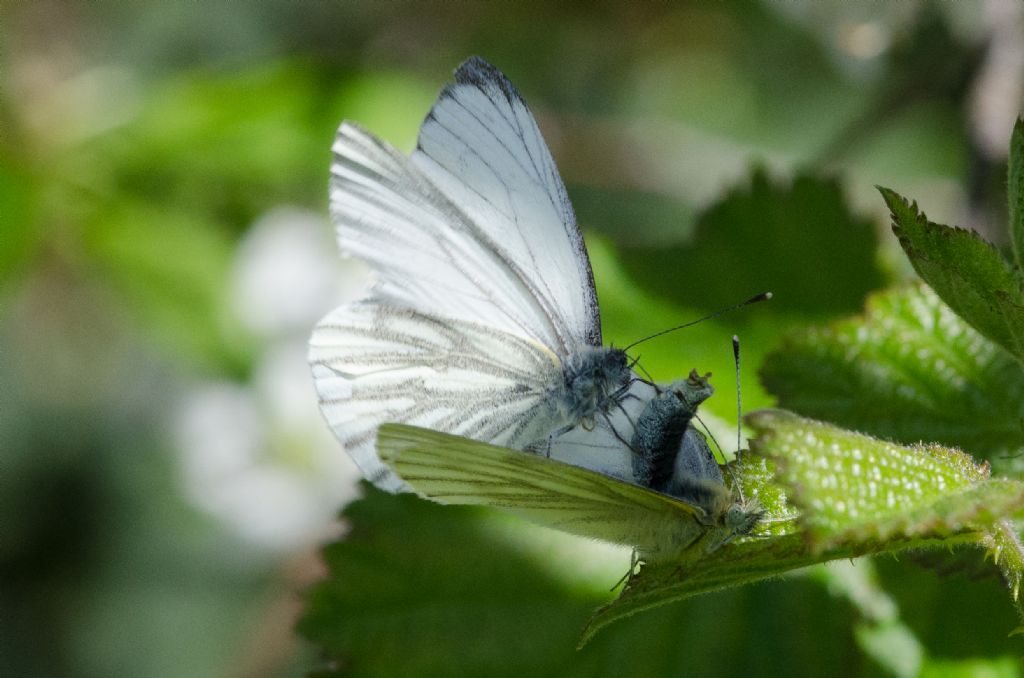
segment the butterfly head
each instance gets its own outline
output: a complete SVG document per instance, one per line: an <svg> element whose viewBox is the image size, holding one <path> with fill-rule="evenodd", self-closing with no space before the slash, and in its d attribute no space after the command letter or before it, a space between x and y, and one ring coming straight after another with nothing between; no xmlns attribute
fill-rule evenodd
<svg viewBox="0 0 1024 678"><path fill-rule="evenodd" d="M751 499L746 501L736 501L729 506L724 515L724 523L734 537L750 534L763 517L764 513L756 499Z"/></svg>
<svg viewBox="0 0 1024 678"><path fill-rule="evenodd" d="M764 513L756 500L736 500L732 493L725 490L723 485L723 490L719 497L722 501L710 511L715 525L709 527L704 544L704 549L709 553L731 542L738 537L749 535L763 518Z"/></svg>

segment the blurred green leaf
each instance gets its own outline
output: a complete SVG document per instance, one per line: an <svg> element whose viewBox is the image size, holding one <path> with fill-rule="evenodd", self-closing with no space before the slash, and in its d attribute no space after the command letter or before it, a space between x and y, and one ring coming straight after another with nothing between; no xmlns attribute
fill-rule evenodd
<svg viewBox="0 0 1024 678"><path fill-rule="evenodd" d="M760 371L764 386L779 398L779 405L808 416L838 423L846 427L908 442L931 440L964 447L990 459L1002 450L1014 450L1024 445L1024 370L1019 363L972 328L925 285L920 284L870 297L864 316L836 322L827 327L801 330L788 335L781 347L767 357Z"/></svg>
<svg viewBox="0 0 1024 678"><path fill-rule="evenodd" d="M150 92L141 111L119 133L100 138L88 150L102 157L101 167L110 171L118 193L178 207L186 204L190 210L221 219L237 228L245 225L264 210L281 202L319 204L325 200L325 182L336 113L326 107L310 68L284 63L229 75L193 72L158 85Z"/></svg>
<svg viewBox="0 0 1024 678"><path fill-rule="evenodd" d="M981 62L982 50L977 44L969 44L959 36L939 5L924 4L919 7L915 21L906 24L896 33L892 48L885 56L889 67L882 91L891 99L922 98L946 99L959 99L970 85L971 75Z"/></svg>
<svg viewBox="0 0 1024 678"><path fill-rule="evenodd" d="M859 647L872 659L891 674L897 676L917 676L921 666L927 657L927 652L913 631L901 619L900 608L884 588L878 576L875 559L861 559L857 561L831 563L827 566L813 568L808 571L809 575L825 584L833 595L842 595L860 615L854 631Z"/></svg>
<svg viewBox="0 0 1024 678"><path fill-rule="evenodd" d="M798 174L789 185L770 179L765 170L754 170L749 186L736 188L698 219L698 228L692 242L688 246L622 249L623 266L644 287L660 296L705 309L723 308L764 290L776 294L771 306L778 311L818 314L839 312L859 308L865 295L885 282L875 259L878 241L872 221L851 215L837 181Z"/></svg>
<svg viewBox="0 0 1024 678"><path fill-rule="evenodd" d="M30 254L38 238L38 229L32 204L36 186L31 179L18 171L2 157L3 149L0 147L0 287L16 273Z"/></svg>
<svg viewBox="0 0 1024 678"><path fill-rule="evenodd" d="M1008 179L1007 188L1009 208L1009 229L1014 251L1015 260L1019 269L1024 263L1024 118L1017 118L1011 137L1008 165Z"/></svg>
<svg viewBox="0 0 1024 678"><path fill-rule="evenodd" d="M634 190L616 189L609 187L596 188L584 185L574 185L569 188L576 213L585 229L599 232L625 248L649 248L671 246L685 242L692 237L696 213L693 207L683 202L657 193Z"/></svg>
<svg viewBox="0 0 1024 678"><path fill-rule="evenodd" d="M930 222L917 206L889 189L878 187L892 214L892 228L916 271L953 310L988 338L1007 349L1020 360L1024 362L1024 291L1018 273L1012 269L995 247L983 240L975 232Z"/></svg>
<svg viewBox="0 0 1024 678"><path fill-rule="evenodd" d="M437 675L537 675L572 666L575 634L595 599L542 573L527 554L501 538L485 512L461 507L441 507L408 495L393 497L369 488L366 498L349 506L343 516L353 527L346 539L323 550L330 576L309 591L309 606L298 627L301 634L323 647L341 674L354 676ZM577 669L568 675L586 675Z"/></svg>
<svg viewBox="0 0 1024 678"><path fill-rule="evenodd" d="M184 212L165 212L144 204L125 201L118 204L116 210L104 214L89 230L87 248L95 265L126 301L131 312L150 332L152 338L170 354L178 356L183 363L201 363L213 371L225 369L236 374L243 373L249 361L250 341L229 309L227 295L229 270L232 259L231 241L215 225L204 221L202 217Z"/></svg>
<svg viewBox="0 0 1024 678"><path fill-rule="evenodd" d="M922 552L904 552L895 557L880 557L872 559L878 574L880 585L899 609L899 617L928 651L922 670L927 671L929 665L952 666L968 666L986 663L1001 664L1007 655L1019 655L1020 639L1007 636L1012 628L1020 624L1015 607L1007 604L1006 587L989 559L983 559L975 546L965 546L954 550L952 554L941 548ZM945 560L970 560L985 569L965 574L920 567L916 561L921 553ZM859 568L863 561L855 561L854 565Z"/></svg>
<svg viewBox="0 0 1024 678"><path fill-rule="evenodd" d="M955 176L965 169L967 158L966 140L950 130L966 128L963 107L957 105L969 91L982 63L984 49L963 39L935 4L921 4L915 21L904 24L893 32L893 45L882 56L887 66L870 85L871 92L863 109L822 148L818 156L819 163L834 163L838 159L853 157L870 158L872 146L878 154L872 165L890 165L893 171L906 172L908 165ZM869 156L863 156L866 146Z"/></svg>

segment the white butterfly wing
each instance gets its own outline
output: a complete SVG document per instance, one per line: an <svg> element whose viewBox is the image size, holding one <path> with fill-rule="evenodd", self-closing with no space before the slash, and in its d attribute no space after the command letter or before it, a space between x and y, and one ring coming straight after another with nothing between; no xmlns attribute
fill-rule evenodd
<svg viewBox="0 0 1024 678"><path fill-rule="evenodd" d="M500 249L482 238L478 227L400 152L347 121L340 128L333 147L330 194L331 210L342 252L362 259L374 269L375 281L370 298L384 305L416 309L436 316L481 323L543 343L554 351L558 346L558 330L530 291L531 281L523 273L512 269Z"/></svg>
<svg viewBox="0 0 1024 678"><path fill-rule="evenodd" d="M601 341L600 323L589 260L561 179L529 110L503 74L479 59L471 59L456 71L456 83L445 89L422 125L418 148L411 160L351 123L343 123L335 140L331 184L331 209L342 251L366 260L378 274L373 297L383 303L416 309L440 316L482 323L541 342L561 357Z"/></svg>
<svg viewBox="0 0 1024 678"><path fill-rule="evenodd" d="M424 123L413 160L351 123L343 123L335 140L330 192L332 214L342 252L366 261L376 274L373 289L363 302L338 309L321 322L311 340L310 359L324 414L367 478L390 492L407 489L378 459L371 444L374 429L385 421L413 423L521 448L561 426L549 393L565 382L560 360L583 348L600 345L600 325L589 261L564 188L532 116L513 87L498 71L481 60L472 58L456 71L456 83L444 90Z"/></svg>
<svg viewBox="0 0 1024 678"><path fill-rule="evenodd" d="M634 426L646 404L658 393L652 385L635 378L627 393L607 415L597 417L591 430L578 426L550 441L545 451L550 458L587 469L631 483L637 483L633 468L633 453L628 444L634 433Z"/></svg>
<svg viewBox="0 0 1024 678"><path fill-rule="evenodd" d="M539 524L574 534L654 552L676 548L690 543L705 531L698 521L705 513L691 504L584 469L535 455L411 426L387 424L378 432L378 448L382 459L422 496L440 503L494 506Z"/></svg>
<svg viewBox="0 0 1024 678"><path fill-rule="evenodd" d="M407 491L408 487L380 461L373 446L376 427L385 422L404 422L518 447L525 446L561 424L546 397L551 381L562 378L557 358L539 343L483 325L453 320L371 302L362 302L338 308L321 321L311 337L309 358L323 414L367 479L388 492Z"/></svg>
<svg viewBox="0 0 1024 678"><path fill-rule="evenodd" d="M551 320L563 349L601 344L601 327L591 269L579 228L560 175L533 116L518 91L500 71L479 57L470 58L455 71L455 83L446 87L424 121L412 161L478 228L481 237L497 250L513 270L520 272L531 294Z"/></svg>

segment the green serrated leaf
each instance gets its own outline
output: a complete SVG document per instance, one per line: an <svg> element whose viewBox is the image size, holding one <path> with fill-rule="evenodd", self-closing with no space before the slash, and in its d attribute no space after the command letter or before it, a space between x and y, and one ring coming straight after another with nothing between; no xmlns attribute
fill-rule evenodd
<svg viewBox="0 0 1024 678"><path fill-rule="evenodd" d="M856 657L847 632L852 619L843 604L836 605L817 583L802 579L783 586L735 589L693 599L626 620L577 652L574 646L580 627L592 610L611 596L609 589L628 567L629 553L615 552L595 574L594 565L602 552L594 544L487 510L434 505L411 496L393 496L369 489L366 498L348 507L344 517L350 529L344 539L324 549L327 577L308 591L309 610L298 627L333 668L322 675L371 676L630 676L653 678L687 675L747 675L755 661L758 672L781 674L797 664L813 675L833 675L844 667L848 657ZM798 616L802 624L778 626L778 619ZM772 634L756 634L750 629L772 629Z"/></svg>
<svg viewBox="0 0 1024 678"><path fill-rule="evenodd" d="M1024 551L1017 528L1008 520L996 520L994 529L988 532L983 543L999 568L1012 593L1013 598L1020 605L1021 601L1019 597L1021 582L1024 575ZM992 507L994 512L1000 507Z"/></svg>
<svg viewBox="0 0 1024 678"><path fill-rule="evenodd" d="M1008 166L1008 186L1007 184L1010 235L1016 262L1018 267L1024 266L1024 119L1019 118L1016 122L1011 136Z"/></svg>
<svg viewBox="0 0 1024 678"><path fill-rule="evenodd" d="M1024 368L1008 354L976 331L922 283L870 297L865 315L840 321L826 327L803 330L788 336L781 347L766 358L760 373L766 388L777 396L781 406L807 416L835 422L845 427L905 442L928 440L961 447L991 458L1024 445Z"/></svg>
<svg viewBox="0 0 1024 678"><path fill-rule="evenodd" d="M849 543L928 538L948 538L963 532L991 530L997 521L1024 505L1024 483L1006 480L989 480L988 466L976 464L971 457L959 451L934 445L901 446L780 411L764 410L748 417L748 422L760 435L751 445L755 451L778 461L780 482L794 489L791 501L803 510L801 521L806 528L813 549L819 552Z"/></svg>
<svg viewBox="0 0 1024 678"><path fill-rule="evenodd" d="M995 248L972 231L933 223L913 204L890 189L878 187L892 214L892 228L916 271L950 307L988 338L1007 349L1019 360L1024 361L1024 291L1019 277Z"/></svg>
<svg viewBox="0 0 1024 678"><path fill-rule="evenodd" d="M999 569L1017 602L1024 568L1024 551L1015 526L1008 520L1024 508L1024 482L989 478L988 464L976 464L971 457L959 451L934 445L901 446L780 411L766 410L749 415L747 423L760 434L750 443L754 451L778 462L780 483L794 489L790 500L799 509L812 552L834 555L845 550L897 550L913 546L973 544L985 549Z"/></svg>

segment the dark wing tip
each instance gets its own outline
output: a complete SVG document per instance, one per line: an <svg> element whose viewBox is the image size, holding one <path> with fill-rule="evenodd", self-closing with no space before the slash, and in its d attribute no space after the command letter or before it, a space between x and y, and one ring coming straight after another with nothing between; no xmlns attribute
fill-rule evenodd
<svg viewBox="0 0 1024 678"><path fill-rule="evenodd" d="M445 86L440 93L437 100L424 119L423 125L436 118L435 111L439 104L448 99L458 100L460 87L470 87L480 90L489 98L504 97L510 105L519 104L528 109L520 93L501 71L480 56L470 56L454 72L454 82ZM417 142L417 151L425 151L421 135Z"/></svg>
<svg viewBox="0 0 1024 678"><path fill-rule="evenodd" d="M484 59L478 56L471 56L456 69L454 76L456 84L473 86L486 92L493 88L501 92L510 102L523 101L521 94L501 71Z"/></svg>

